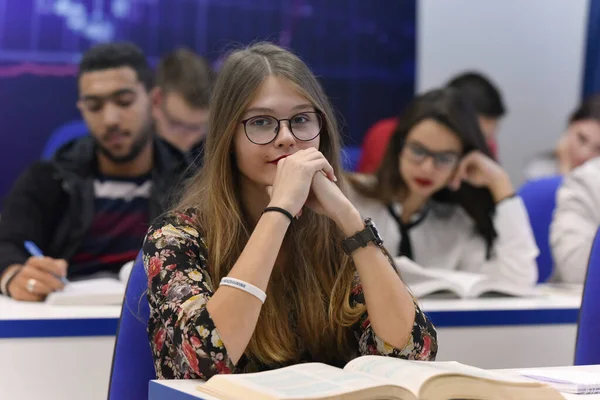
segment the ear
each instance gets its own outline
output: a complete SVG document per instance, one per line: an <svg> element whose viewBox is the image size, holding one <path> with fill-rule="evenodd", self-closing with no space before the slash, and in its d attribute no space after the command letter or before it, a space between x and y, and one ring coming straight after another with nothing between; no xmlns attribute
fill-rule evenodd
<svg viewBox="0 0 600 400"><path fill-rule="evenodd" d="M150 97L152 106L160 106L164 98L162 89L160 87L156 86L150 91Z"/></svg>
<svg viewBox="0 0 600 400"><path fill-rule="evenodd" d="M82 100L78 100L76 103L76 107L77 107L81 114L83 114L84 110L84 108Z"/></svg>

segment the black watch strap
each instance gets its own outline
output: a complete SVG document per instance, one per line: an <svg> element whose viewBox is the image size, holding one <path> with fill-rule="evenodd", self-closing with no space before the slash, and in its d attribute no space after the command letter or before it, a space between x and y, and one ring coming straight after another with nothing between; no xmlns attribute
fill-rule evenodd
<svg viewBox="0 0 600 400"><path fill-rule="evenodd" d="M350 255L356 250L360 248L365 247L372 242L378 245L382 245L383 243L374 225L370 219L365 219L365 229L358 232L354 235L343 240L342 240L341 244L342 248L346 254Z"/></svg>

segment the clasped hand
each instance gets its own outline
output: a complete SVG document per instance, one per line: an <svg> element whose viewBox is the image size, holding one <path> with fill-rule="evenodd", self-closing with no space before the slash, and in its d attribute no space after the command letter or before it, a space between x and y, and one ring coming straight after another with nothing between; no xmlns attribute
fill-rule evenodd
<svg viewBox="0 0 600 400"><path fill-rule="evenodd" d="M342 220L350 215L358 212L334 182L337 182L337 178L331 165L321 152L314 148L301 150L292 155L280 160L277 165L277 172L273 185L267 188L271 199L269 206L282 207L298 218L302 214L303 207L307 207L316 213L327 216L339 225Z"/></svg>

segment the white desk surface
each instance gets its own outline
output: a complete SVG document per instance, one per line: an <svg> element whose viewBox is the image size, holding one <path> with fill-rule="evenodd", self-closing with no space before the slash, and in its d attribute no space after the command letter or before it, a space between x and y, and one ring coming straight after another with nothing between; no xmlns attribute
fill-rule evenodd
<svg viewBox="0 0 600 400"><path fill-rule="evenodd" d="M579 309L581 303L582 287L566 288L562 288L542 285L537 288L535 296L526 298L508 297L498 297L467 299L447 299L425 298L419 300L419 303L424 311L429 312L458 311L474 311L497 310L504 310L511 311L531 309Z"/></svg>
<svg viewBox="0 0 600 400"><path fill-rule="evenodd" d="M462 299L444 299L426 298L418 300L424 311L429 312L462 311L511 310L538 309L578 309L581 301L581 291L576 289L554 289L547 287L539 287L535 297L525 298L504 297L496 298ZM19 302L0 295L0 320L68 319L97 318L119 318L121 306L56 306L39 303Z"/></svg>
<svg viewBox="0 0 600 400"><path fill-rule="evenodd" d="M581 289L555 289L543 286L538 288L535 297L525 298L513 298L509 297L470 299L452 299L426 298L420 300L421 307L427 313L438 328L459 328L483 326L487 327L498 326L531 326L576 324L581 298ZM90 336L97 332L103 336L116 333L117 322L120 315L120 306L60 306L38 303L18 302L4 296L0 296L0 325L4 333L0 332L0 337L8 338L15 337L27 337L28 332L35 332L35 337ZM57 325L60 320L71 325Z"/></svg>
<svg viewBox="0 0 600 400"><path fill-rule="evenodd" d="M195 399L214 400L218 400L217 398L208 396L199 392L196 387L204 381L197 380L155 380L150 382L149 400L191 400ZM559 367L549 368L547 370L568 368L570 370L582 371L600 374L600 365L595 365L591 366L581 366ZM575 399L584 400L600 400L600 394L596 395L583 395L563 394L566 400L571 400ZM496 370L513 374L515 370Z"/></svg>
<svg viewBox="0 0 600 400"><path fill-rule="evenodd" d="M63 306L49 305L44 303L22 302L16 301L0 295L0 321L5 320L28 320L51 319L74 319L97 318L119 318L121 306Z"/></svg>
<svg viewBox="0 0 600 400"><path fill-rule="evenodd" d="M116 306L54 306L41 303L20 303L0 295L0 352L5 356L0 359L0 375L6 379L1 390L7 399L6 392L24 400L86 398L93 400L105 398L120 307ZM439 361L455 360L483 368L504 368L566 365L572 362L578 311L581 292L564 290L548 293L541 289L535 298L490 298L465 300L451 299L425 299L421 301L422 308L436 321L440 346ZM30 359L35 359L39 369L48 372L42 377L38 377L37 386L30 383ZM563 343L558 349L555 343Z"/></svg>

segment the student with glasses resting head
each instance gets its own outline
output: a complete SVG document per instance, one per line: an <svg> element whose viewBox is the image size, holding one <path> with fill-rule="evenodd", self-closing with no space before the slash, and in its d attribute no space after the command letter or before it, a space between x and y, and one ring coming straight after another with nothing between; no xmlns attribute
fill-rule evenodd
<svg viewBox="0 0 600 400"><path fill-rule="evenodd" d="M148 329L158 378L207 378L218 373L261 371L301 362L318 361L340 366L358 355L375 354L426 360L434 359L437 349L436 331L416 304L393 267L370 220L364 220L345 195L340 181L340 136L331 106L320 84L305 64L293 54L272 44L258 44L231 54L225 61L215 85L210 112L204 167L189 184L179 206L150 227L143 248L143 257L149 280L148 298L151 311ZM356 235L360 235L367 243L362 248Z"/></svg>
<svg viewBox="0 0 600 400"><path fill-rule="evenodd" d="M395 256L405 256L425 267L453 269L482 273L500 280L529 285L537 281L536 257L538 252L523 202L515 194L507 173L492 159L472 106L453 87L428 92L416 98L405 111L391 140L382 164L374 176L358 175L349 177L352 187L351 198L361 214L371 216L386 239L385 246Z"/></svg>

